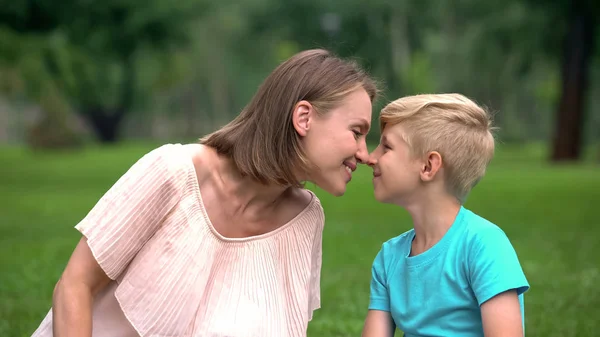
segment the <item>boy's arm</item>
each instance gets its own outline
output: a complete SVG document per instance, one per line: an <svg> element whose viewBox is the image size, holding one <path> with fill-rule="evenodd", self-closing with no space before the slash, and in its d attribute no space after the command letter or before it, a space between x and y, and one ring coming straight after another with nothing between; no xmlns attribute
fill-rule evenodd
<svg viewBox="0 0 600 337"><path fill-rule="evenodd" d="M395 325L390 312L391 309L387 278L387 267L386 254L383 246L374 259L372 266L372 275L370 285L370 292L369 309L362 332L362 337L393 337L395 329Z"/></svg>
<svg viewBox="0 0 600 337"><path fill-rule="evenodd" d="M485 302L481 306L481 312L484 334L485 337L500 337L509 336L513 337L524 336L520 304L516 290L510 290L497 295Z"/></svg>
<svg viewBox="0 0 600 337"><path fill-rule="evenodd" d="M375 310L369 310L366 318L364 327L362 333L362 337L393 337L395 329L395 325L393 320L389 312L385 311Z"/></svg>
<svg viewBox="0 0 600 337"><path fill-rule="evenodd" d="M529 289L529 284L524 274L517 255L507 236L498 228L490 228L481 232L471 246L471 250L469 256L470 284L480 306L485 337L514 336L524 336L524 312L520 296Z"/></svg>

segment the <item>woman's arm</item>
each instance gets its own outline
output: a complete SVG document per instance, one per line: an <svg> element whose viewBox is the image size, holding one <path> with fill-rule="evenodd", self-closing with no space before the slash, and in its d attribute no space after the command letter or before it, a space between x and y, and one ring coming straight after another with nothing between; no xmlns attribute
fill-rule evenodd
<svg viewBox="0 0 600 337"><path fill-rule="evenodd" d="M60 279L56 284L53 295L53 305L52 309L53 321L53 337L92 336L92 304L94 296L108 284L111 280L100 267L93 255L87 243L87 241L84 236L79 242L74 251Z"/></svg>
<svg viewBox="0 0 600 337"><path fill-rule="evenodd" d="M90 337L92 332L92 305L95 295L111 281L117 279L125 270L137 254L163 224L164 219L180 200L188 175L181 147L174 145L165 145L148 153L138 160L101 198L81 222L75 226L84 236L77 245L54 291L53 298L53 325L54 337L63 337L78 336Z"/></svg>

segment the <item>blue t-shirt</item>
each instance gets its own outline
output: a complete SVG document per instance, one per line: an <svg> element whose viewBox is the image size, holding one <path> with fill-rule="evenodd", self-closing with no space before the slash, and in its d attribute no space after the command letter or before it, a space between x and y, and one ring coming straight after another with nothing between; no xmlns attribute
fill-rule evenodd
<svg viewBox="0 0 600 337"><path fill-rule="evenodd" d="M397 327L404 332L406 336L483 336L483 332L480 305L496 295L507 290L516 289L519 296L524 326L523 293L529 289L529 284L520 265L516 252L505 234L499 227L462 206L453 224L441 240L428 250L416 256L409 256L415 234L413 229L384 243L373 262L369 309L390 312Z"/></svg>

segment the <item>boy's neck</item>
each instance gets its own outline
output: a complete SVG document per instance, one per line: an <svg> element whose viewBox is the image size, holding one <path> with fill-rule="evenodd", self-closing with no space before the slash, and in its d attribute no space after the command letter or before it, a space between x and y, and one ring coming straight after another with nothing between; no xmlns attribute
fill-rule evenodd
<svg viewBox="0 0 600 337"><path fill-rule="evenodd" d="M460 209L461 205L458 200L446 194L433 194L406 207L412 218L415 232L415 238L412 244L411 256L421 254L439 242L453 224Z"/></svg>

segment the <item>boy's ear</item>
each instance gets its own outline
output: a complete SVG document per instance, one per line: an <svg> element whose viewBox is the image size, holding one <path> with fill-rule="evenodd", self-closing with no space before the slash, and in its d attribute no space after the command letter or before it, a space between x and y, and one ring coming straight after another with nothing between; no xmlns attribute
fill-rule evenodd
<svg viewBox="0 0 600 337"><path fill-rule="evenodd" d="M437 173L440 169L442 165L442 158L438 151L430 151L425 159L424 164L421 170L420 174L423 181L432 181Z"/></svg>
<svg viewBox="0 0 600 337"><path fill-rule="evenodd" d="M292 119L293 125L297 133L302 137L306 136L311 126L312 117L314 109L312 105L308 102L303 100L296 104L292 113Z"/></svg>

